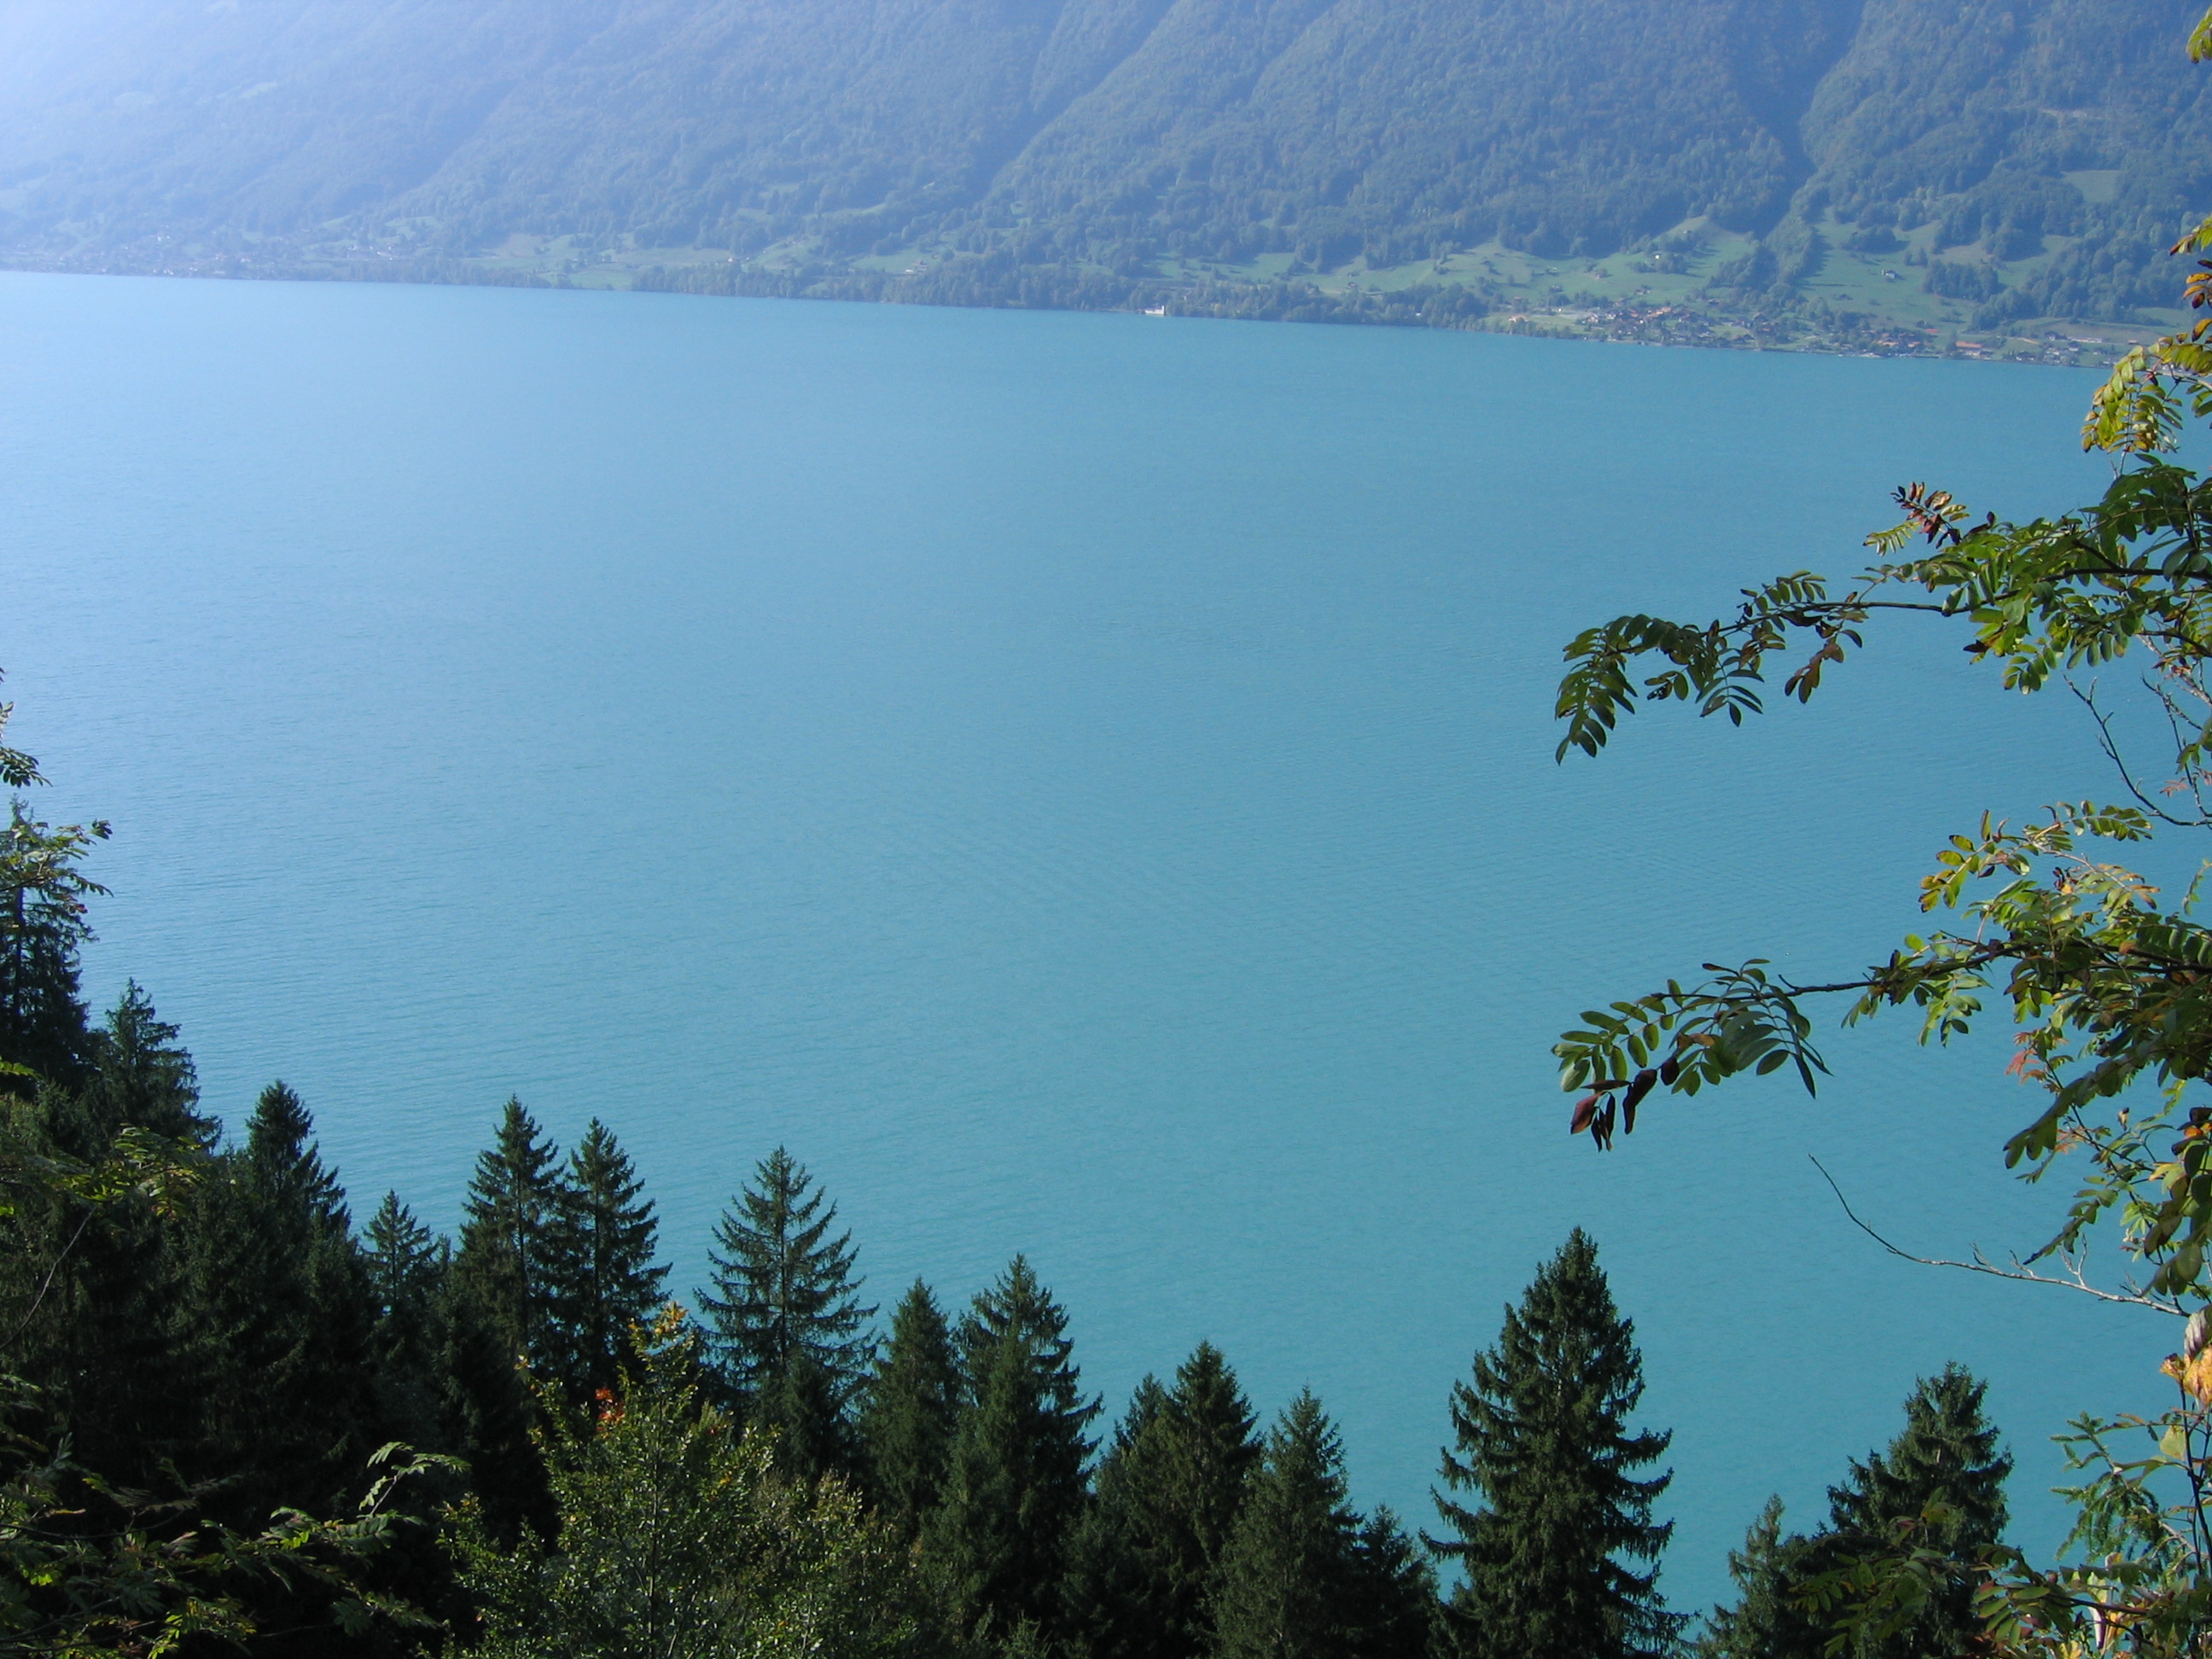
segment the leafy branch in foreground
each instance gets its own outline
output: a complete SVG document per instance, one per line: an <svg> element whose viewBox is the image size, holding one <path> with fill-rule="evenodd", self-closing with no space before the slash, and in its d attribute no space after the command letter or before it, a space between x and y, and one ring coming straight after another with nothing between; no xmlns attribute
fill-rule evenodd
<svg viewBox="0 0 2212 1659"><path fill-rule="evenodd" d="M67 1437L48 1431L50 1396L19 1377L0 1376L0 1650L55 1659L100 1654L161 1656L216 1641L239 1649L265 1635L266 1607L309 1602L326 1608L338 1632L356 1636L377 1626L428 1631L434 1623L404 1601L364 1586L362 1568L412 1522L396 1501L422 1477L458 1466L391 1443L368 1459L369 1485L349 1517L319 1520L294 1508L278 1509L258 1531L242 1530L209 1518L219 1486L168 1479L159 1494L127 1487L78 1461ZM39 1312L64 1265L98 1217L120 1209L168 1217L208 1180L210 1160L204 1148L173 1142L135 1125L120 1129L96 1160L76 1159L55 1152L30 1126L37 1109L17 1068L0 1079L0 1236L28 1270L21 1281L27 1303L0 1307L0 1336L13 1340Z"/></svg>
<svg viewBox="0 0 2212 1659"><path fill-rule="evenodd" d="M472 1498L448 1516L461 1579L480 1609L472 1650L494 1659L557 1653L588 1659L714 1659L738 1652L763 1659L828 1653L862 1659L909 1651L921 1610L908 1558L888 1528L865 1514L858 1495L835 1476L795 1482L776 1472L769 1433L744 1431L708 1397L700 1333L672 1303L634 1332L619 1389L600 1390L588 1424L560 1409L545 1411L538 1434L562 1523L554 1540L526 1531L512 1549L495 1540Z"/></svg>
<svg viewBox="0 0 2212 1659"><path fill-rule="evenodd" d="M1972 655L1998 665L2004 685L2024 692L2141 649L2151 659L2147 684L2173 733L2170 781L2156 797L2128 782L2135 804L2063 803L2019 830L1986 818L1974 834L1954 836L1921 884L1923 910L1956 910L1968 926L1909 939L1885 962L1832 984L1796 984L1756 960L1590 1012L1556 1045L1565 1087L1583 1092L1571 1121L1603 1147L1655 1087L1687 1094L1741 1073L1792 1068L1809 1091L1824 1068L1804 1002L1815 995L1849 995L1846 1023L1908 1003L1921 1011L1924 1038L1942 1042L1968 1030L1990 994L2007 998L2020 1036L2014 1072L2048 1090L2046 1107L2006 1145L2007 1161L2039 1175L2060 1152L2088 1146L2097 1167L2049 1248L2073 1249L2097 1216L2118 1208L2132 1245L2158 1260L2153 1289L2173 1294L2197 1285L2212 1213L2205 1118L2179 1120L2182 1086L2212 1071L2212 933L2130 869L2091 855L2093 843L2146 841L2155 825L2212 828L2203 806L2212 727L2212 483L2150 453L2131 450L2101 501L2074 514L2016 525L1972 515L1947 493L1915 483L1897 492L1905 521L1868 539L1885 556L1922 544L1921 556L1882 558L1840 598L1804 573L1747 592L1736 617L1694 627L1632 616L1585 632L1571 642L1559 704L1570 747L1596 754L1623 715L1646 702L1681 702L1737 721L1759 708L1770 658L1784 648L1810 647L1783 690L1803 702L1877 609L1922 611L1967 621ZM2164 1103L2146 1114L2092 1113L2140 1081L2154 1084ZM1969 900L1970 888L1993 879L1996 891ZM2171 1129L2180 1137L2162 1152L2152 1140ZM2118 758L2101 713L2100 741Z"/></svg>
<svg viewBox="0 0 2212 1659"><path fill-rule="evenodd" d="M2206 1320L2194 1318L2181 1354L2169 1356L2163 1369L2182 1386L2179 1404L2155 1416L2078 1417L2058 1439L2069 1468L2085 1473L2082 1483L2057 1489L2076 1509L2076 1522L2059 1553L2072 1558L2052 1568L2038 1567L2019 1548L1996 1542L1964 1554L1947 1544L1956 1515L1941 1500L1891 1522L1888 1532L1799 1587L1799 1604L1832 1629L1826 1650L1838 1656L1880 1643L1905 1627L1946 1592L1970 1591L1989 1651L2070 1659L2107 1653L2167 1659L2202 1655L2212 1621L2212 1579L2203 1568L2212 1554L2206 1474L2212 1459L2212 1352L2205 1349ZM2148 1453L2130 1457L2119 1446L2123 1437L2148 1443Z"/></svg>
<svg viewBox="0 0 2212 1659"><path fill-rule="evenodd" d="M185 1488L165 1498L119 1488L74 1462L66 1443L50 1447L19 1425L37 1407L35 1390L9 1378L0 1382L0 1646L31 1659L72 1659L95 1655L140 1655L156 1659L204 1638L241 1649L263 1634L253 1610L265 1586L320 1591L339 1632L359 1636L378 1625L426 1632L435 1623L409 1604L362 1587L358 1568L391 1543L405 1519L393 1503L405 1486L451 1462L388 1444L369 1460L375 1477L351 1517L319 1521L295 1510L279 1510L260 1533L241 1533L205 1519L201 1512L209 1488Z"/></svg>
<svg viewBox="0 0 2212 1659"><path fill-rule="evenodd" d="M1916 482L1895 492L1903 520L1866 538L1875 561L1842 591L1805 570L1745 591L1734 615L1697 624L1632 615L1587 630L1571 641L1556 712L1567 726L1557 753L1598 754L1625 716L1648 702L1680 702L1736 723L1761 710L1773 660L1784 654L1784 698L1807 702L1883 611L1918 613L1966 624L1967 653L2021 693L2066 683L2084 702L2132 804L2060 803L2019 829L1990 818L1948 842L1919 884L1923 912L1951 912L1958 925L1907 939L1886 960L1830 984L1797 983L1759 958L1589 1012L1554 1045L1565 1088L1580 1094L1570 1125L1605 1149L1656 1089L1685 1096L1738 1075L1792 1069L1809 1092L1826 1066L1812 1042L1811 1000L1844 997L1844 1024L1906 1005L1918 1011L1923 1042L1964 1035L2001 998L2015 1031L2013 1073L2044 1091L2040 1110L2004 1143L2006 1164L2038 1181L2073 1152L2087 1168L2053 1237L2034 1256L2065 1255L2062 1276L1956 1261L1947 1265L2049 1282L2190 1318L2181 1350L2165 1362L2181 1399L2162 1414L2079 1419L2061 1442L2084 1483L2065 1491L2079 1518L2056 1567L1995 1543L1964 1555L1947 1545L1953 1519L1938 1502L1900 1518L1803 1587L1801 1609L1833 1629L1830 1654L1869 1653L1897 1638L1939 1598L1973 1592L1983 1649L1995 1655L2203 1656L2212 1651L2212 1110L2190 1088L2212 1076L2212 930L2195 918L2196 884L2169 907L2146 878L2107 855L2164 830L2212 830L2212 482L2170 459L2187 418L2212 421L2212 314L2123 359L2088 411L2083 444L2115 456L2115 476L2097 501L2068 514L2015 523L1972 513L1948 492ZM2141 682L2171 741L2162 787L2142 787L2095 693L2071 679L2133 653L2148 661ZM2109 1215L2147 1277L2117 1292L2091 1285L2081 1266L2090 1229ZM2191 308L2212 313L2212 258L2200 258L2185 289ZM2212 254L2212 217L2173 250ZM2212 13L2190 38L2191 58L2212 58Z"/></svg>

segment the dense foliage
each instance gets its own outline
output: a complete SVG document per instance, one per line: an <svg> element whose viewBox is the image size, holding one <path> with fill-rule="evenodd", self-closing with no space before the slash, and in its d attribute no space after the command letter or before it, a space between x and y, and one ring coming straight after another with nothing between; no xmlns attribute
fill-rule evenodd
<svg viewBox="0 0 2212 1659"><path fill-rule="evenodd" d="M1879 254L1913 231L1929 289L1975 299L1990 323L2031 316L2120 318L2166 299L2149 258L2204 191L2212 107L2174 49L2186 0L1772 0L1589 1L1303 0L1242 9L1198 0L1039 0L983 10L935 0L841 0L794 8L739 0L475 0L465 5L387 5L380 0L22 0L0 19L0 249L17 261L94 268L452 276L513 235L568 237L578 258L615 247L668 250L665 286L1027 305L1124 306L1170 278L1201 312L1438 320L1435 303L1325 296L1302 277L1354 264L1398 268L1495 241L1551 260L1696 246L1715 230L1760 239L1710 279L1745 310L1800 301L1832 240ZM1464 271L1441 281L1457 316L1498 297Z"/></svg>

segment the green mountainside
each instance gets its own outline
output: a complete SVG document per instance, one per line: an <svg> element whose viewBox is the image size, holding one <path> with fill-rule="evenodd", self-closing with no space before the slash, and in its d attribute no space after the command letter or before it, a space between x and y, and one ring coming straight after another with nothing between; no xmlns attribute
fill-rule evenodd
<svg viewBox="0 0 2212 1659"><path fill-rule="evenodd" d="M0 260L51 268L456 278L1356 319L1917 350L1976 328L2052 349L2053 325L2103 324L2057 343L2098 344L2166 320L2176 279L2162 250L2212 192L2212 82L2183 58L2188 0L9 0L0 7Z"/></svg>

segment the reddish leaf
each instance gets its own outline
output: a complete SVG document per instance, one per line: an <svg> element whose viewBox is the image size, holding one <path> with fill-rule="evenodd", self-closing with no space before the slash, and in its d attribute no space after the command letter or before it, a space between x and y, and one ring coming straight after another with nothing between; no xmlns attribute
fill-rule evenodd
<svg viewBox="0 0 2212 1659"><path fill-rule="evenodd" d="M1624 1133L1632 1133L1635 1123L1635 1115L1638 1103L1650 1091L1658 1080L1658 1073L1652 1068L1645 1068L1638 1073L1629 1085L1622 1102L1622 1121Z"/></svg>

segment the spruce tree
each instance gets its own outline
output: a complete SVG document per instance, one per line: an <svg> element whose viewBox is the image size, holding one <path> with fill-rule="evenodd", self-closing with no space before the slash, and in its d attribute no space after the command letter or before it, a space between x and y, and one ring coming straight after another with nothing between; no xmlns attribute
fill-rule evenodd
<svg viewBox="0 0 2212 1659"><path fill-rule="evenodd" d="M1484 1501L1474 1508L1437 1493L1437 1508L1455 1537L1431 1546L1467 1575L1451 1601L1452 1628L1463 1651L1487 1659L1637 1659L1668 1651L1684 1620L1666 1612L1656 1591L1657 1563L1672 1530L1651 1515L1671 1476L1634 1477L1664 1455L1670 1434L1627 1427L1644 1388L1632 1324L1618 1314L1592 1240L1578 1228L1506 1316L1498 1346L1475 1358L1472 1383L1455 1384L1449 1408L1457 1446L1443 1453L1442 1480L1453 1492L1477 1491Z"/></svg>
<svg viewBox="0 0 2212 1659"><path fill-rule="evenodd" d="M1340 1437L1310 1391L1302 1391L1271 1431L1262 1463L1251 1479L1219 1568L1212 1600L1215 1653L1222 1659L1420 1659L1428 1644L1433 1590L1429 1573L1387 1510L1364 1522L1349 1505Z"/></svg>
<svg viewBox="0 0 2212 1659"><path fill-rule="evenodd" d="M776 1148L719 1220L710 1255L712 1288L698 1291L724 1392L749 1422L776 1434L781 1467L803 1477L851 1468L854 1459L852 1414L855 1398L868 1376L873 1349L863 1329L877 1309L858 1304L859 1279L849 1232L830 1237L837 1210L784 1147Z"/></svg>
<svg viewBox="0 0 2212 1659"><path fill-rule="evenodd" d="M1426 1659L1434 1651L1441 1628L1441 1609L1434 1573L1416 1540L1405 1531L1389 1506L1380 1506L1361 1525L1353 1543L1345 1620L1352 1633L1346 1652L1354 1659Z"/></svg>
<svg viewBox="0 0 2212 1659"><path fill-rule="evenodd" d="M493 1146L479 1155L465 1203L455 1270L459 1291L476 1305L474 1321L498 1340L509 1358L524 1358L540 1369L556 1362L550 1285L559 1187L559 1152L518 1099L507 1102Z"/></svg>
<svg viewBox="0 0 2212 1659"><path fill-rule="evenodd" d="M1779 1497L1771 1497L1748 1532L1741 1549L1730 1551L1728 1564L1738 1595L1734 1605L1715 1607L1695 1645L1698 1659L1823 1659L1827 1634L1797 1602L1796 1596L1807 1577L1809 1547L1804 1537L1782 1533L1783 1504Z"/></svg>
<svg viewBox="0 0 2212 1659"><path fill-rule="evenodd" d="M133 1194L94 1206L50 1182L15 1182L0 1209L0 1377L18 1376L40 1389L56 1435L67 1435L75 1454L115 1481L143 1489L155 1478L164 1461L190 1456L204 1381L169 1328L185 1294L175 1242L174 1208L204 1202L204 1179L162 1206ZM0 1101L0 1160L19 1170L62 1170L88 1153L73 1137L72 1099L49 1087L40 1091L36 1110L13 1110L13 1101Z"/></svg>
<svg viewBox="0 0 2212 1659"><path fill-rule="evenodd" d="M367 1456L387 1437L374 1391L371 1356L375 1310L366 1267L349 1232L344 1193L313 1143L312 1120L298 1095L279 1082L260 1095L242 1149L228 1153L185 1218L184 1282L168 1318L168 1334L198 1375L198 1427L186 1474L222 1479L235 1518L259 1525L271 1509L284 1503L327 1513L356 1479Z"/></svg>
<svg viewBox="0 0 2212 1659"><path fill-rule="evenodd" d="M558 1522L544 1462L532 1433L537 1417L534 1401L517 1373L517 1354L503 1328L493 1321L482 1302L463 1285L457 1273L447 1273L440 1286L434 1325L438 1343L435 1364L442 1447L464 1459L490 1534L511 1546L526 1526L550 1536Z"/></svg>
<svg viewBox="0 0 2212 1659"><path fill-rule="evenodd" d="M306 1219L313 1236L343 1235L350 1224L343 1194L335 1172L325 1165L313 1137L313 1120L300 1096L280 1080L270 1084L261 1094L249 1123L245 1152L246 1162L258 1184L267 1192L296 1200L298 1216Z"/></svg>
<svg viewBox="0 0 2212 1659"><path fill-rule="evenodd" d="M1059 1584L1066 1537L1085 1500L1085 1463L1093 1447L1083 1432L1100 1407L1083 1398L1065 1315L1023 1257L1017 1256L998 1281L977 1296L958 1335L964 1397L951 1456L945 1494L924 1536L945 1576L957 1616L970 1628L1052 1636L1059 1625Z"/></svg>
<svg viewBox="0 0 2212 1659"><path fill-rule="evenodd" d="M1954 1363L1935 1377L1921 1379L1905 1402L1905 1426L1886 1451L1852 1462L1845 1481L1830 1489L1830 1525L1811 1542L1814 1560L1823 1565L1846 1556L1894 1548L1898 1522L1919 1520L1936 1504L1942 1517L1916 1537L1917 1545L1948 1555L1960 1568L1908 1625L1887 1640L1863 1639L1854 1646L1856 1659L1917 1659L1920 1655L1966 1653L1976 1645L1983 1628L1972 1612L1973 1593L1982 1576L1972 1565L1979 1552L2000 1540L2008 1515L2002 1488L2013 1460L2000 1449L2000 1431L1983 1416L1986 1384Z"/></svg>
<svg viewBox="0 0 2212 1659"><path fill-rule="evenodd" d="M595 1118L569 1159L558 1188L548 1275L548 1298L554 1324L554 1356L548 1377L574 1403L588 1402L599 1391L616 1387L623 1356L630 1351L632 1329L647 1320L659 1303L667 1268L653 1265L657 1246L657 1221L630 1161L606 1127Z"/></svg>
<svg viewBox="0 0 2212 1659"><path fill-rule="evenodd" d="M890 1336L861 1397L856 1425L869 1489L878 1512L906 1538L913 1539L941 1498L958 1405L959 1379L950 1328L928 1285L917 1279L893 1313Z"/></svg>
<svg viewBox="0 0 2212 1659"><path fill-rule="evenodd" d="M448 1262L443 1240L435 1240L394 1192L388 1192L364 1232L364 1262L375 1317L372 1342L377 1385L385 1415L393 1431L418 1449L444 1450L439 1293Z"/></svg>
<svg viewBox="0 0 2212 1659"><path fill-rule="evenodd" d="M428 1304L435 1282L439 1252L429 1231L399 1199L396 1191L388 1191L364 1234L370 1279L380 1320L416 1316Z"/></svg>
<svg viewBox="0 0 2212 1659"><path fill-rule="evenodd" d="M1118 1656L1186 1659L1210 1650L1210 1599L1218 1564L1237 1518L1249 1477L1261 1454L1255 1418L1223 1354L1203 1342L1178 1370L1171 1390L1146 1378L1099 1466L1095 1498L1072 1540L1065 1596L1070 1638L1079 1650L1098 1659Z"/></svg>
<svg viewBox="0 0 2212 1659"><path fill-rule="evenodd" d="M0 1250L0 1304L14 1310L0 1321L0 1374L20 1376L44 1389L76 1449L118 1481L143 1486L167 1457L190 1456L199 1383L164 1329L182 1292L172 1206L133 1196L88 1207L73 1201L55 1206L52 1194L15 1210L14 1235ZM74 1094L47 1084L38 1090L35 1108L7 1125L5 1157L100 1163L109 1157L118 1131L141 1128L179 1143L167 1157L198 1164L215 1139L218 1127L198 1113L191 1060L137 985L131 983L94 1039L95 1070L86 1088Z"/></svg>
<svg viewBox="0 0 2212 1659"><path fill-rule="evenodd" d="M1127 1413L1114 1430L1092 1476L1092 1497L1070 1533L1060 1589L1061 1626L1066 1648L1079 1659L1143 1659L1167 1650L1167 1621L1146 1528L1162 1442L1155 1431L1165 1407L1166 1391L1149 1374L1138 1384Z"/></svg>
<svg viewBox="0 0 2212 1659"><path fill-rule="evenodd" d="M132 980L90 1042L93 1059L90 1079L74 1102L64 1135L77 1157L94 1160L104 1153L116 1133L125 1127L144 1129L194 1152L210 1149L219 1132L217 1125L199 1112L196 1072L189 1053L177 1042L178 1027L161 1019L145 990Z"/></svg>

